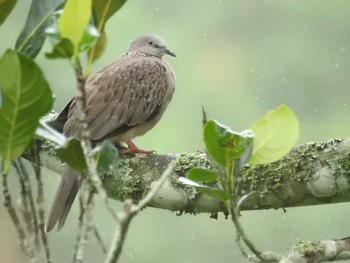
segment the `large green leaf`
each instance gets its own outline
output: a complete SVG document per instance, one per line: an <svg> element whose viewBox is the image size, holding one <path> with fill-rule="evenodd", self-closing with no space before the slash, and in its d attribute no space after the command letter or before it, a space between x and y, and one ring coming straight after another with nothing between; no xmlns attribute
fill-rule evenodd
<svg viewBox="0 0 350 263"><path fill-rule="evenodd" d="M75 54L77 54L79 50L79 44L82 39L84 33L91 17L92 0L67 0L61 16L59 20L59 30L62 38L68 39L73 43L74 47Z"/></svg>
<svg viewBox="0 0 350 263"><path fill-rule="evenodd" d="M94 61L101 56L106 46L107 37L104 31L105 26L108 19L122 7L127 0L93 0L92 5L93 3L93 13L95 20L96 26L99 32L100 32L100 36L97 40L95 44L89 53L89 60L93 62Z"/></svg>
<svg viewBox="0 0 350 263"><path fill-rule="evenodd" d="M106 172L110 170L113 164L117 159L119 157L119 153L118 151L112 142L108 140L106 140L100 145L94 149L95 158L97 163L97 168L100 173Z"/></svg>
<svg viewBox="0 0 350 263"><path fill-rule="evenodd" d="M241 133L237 133L213 120L209 120L206 124L203 130L204 143L209 154L213 159L213 160L222 165L226 166L234 160L239 159L244 152L248 149L251 144L253 139L250 133L248 133L245 131Z"/></svg>
<svg viewBox="0 0 350 263"><path fill-rule="evenodd" d="M207 169L199 168L192 168L191 171L190 169L186 175L186 177L189 179L196 182L212 182L217 180L218 179L218 175L214 172Z"/></svg>
<svg viewBox="0 0 350 263"><path fill-rule="evenodd" d="M15 6L17 2L17 0L0 0L0 25L4 22Z"/></svg>
<svg viewBox="0 0 350 263"><path fill-rule="evenodd" d="M265 116L259 120L251 127L254 134L253 152L250 160L249 161L250 164L262 164L276 161L289 152L296 143L299 133L299 126L298 121L293 111L285 105L280 105L277 109L270 112Z"/></svg>
<svg viewBox="0 0 350 263"><path fill-rule="evenodd" d="M35 131L39 124L39 119L44 115L50 111L53 103L52 94L48 84L45 79L43 74L38 66L31 59L12 50L8 50L3 56L0 61L0 81L2 89L3 103L0 109L0 155L6 162L6 167L9 168L10 161L20 156L30 143L34 137Z"/></svg>
<svg viewBox="0 0 350 263"><path fill-rule="evenodd" d="M46 38L45 30L49 26L51 17L53 13L65 0L33 0L31 6L25 25L21 33L16 42L16 49L21 52L32 58L36 57L40 50Z"/></svg>
<svg viewBox="0 0 350 263"><path fill-rule="evenodd" d="M64 162L66 163L72 168L80 172L84 171L87 167L87 165L84 153L82 148L81 143L78 139L74 138L69 138L64 145L56 149L57 156Z"/></svg>

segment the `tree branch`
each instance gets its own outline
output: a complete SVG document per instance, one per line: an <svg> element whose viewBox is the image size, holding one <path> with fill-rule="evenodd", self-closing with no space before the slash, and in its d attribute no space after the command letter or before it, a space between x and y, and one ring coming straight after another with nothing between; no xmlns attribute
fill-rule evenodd
<svg viewBox="0 0 350 263"><path fill-rule="evenodd" d="M237 198L244 197L239 210L273 209L300 206L345 202L350 201L348 179L350 172L349 153L350 145L350 138L348 139L335 139L322 142L310 143L296 147L285 157L274 163L252 167L246 167L242 172L243 183ZM102 181L109 197L118 200L129 198L137 202L147 193L152 183L158 179L173 160L175 164L174 173L158 192L149 205L170 210L191 213L198 213L202 212L211 213L214 218L219 211L224 212L227 216L227 211L224 205L214 198L201 194L197 194L193 188L180 184L177 179L180 176L184 176L189 169L195 167L213 168L214 165L204 152L180 154L155 154L139 157L125 157L118 160L110 171L102 176ZM51 144L43 141L41 156L42 165L55 172L61 174L63 169L55 155Z"/></svg>

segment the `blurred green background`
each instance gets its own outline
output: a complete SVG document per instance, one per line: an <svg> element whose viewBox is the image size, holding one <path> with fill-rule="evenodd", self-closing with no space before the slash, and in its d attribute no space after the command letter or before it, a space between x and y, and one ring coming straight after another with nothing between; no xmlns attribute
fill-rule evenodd
<svg viewBox="0 0 350 263"><path fill-rule="evenodd" d="M141 34L154 33L162 37L170 49L177 53L178 58L166 57L177 75L176 93L172 102L160 123L149 133L136 141L140 147L156 150L160 153L175 152L192 152L203 147L201 136L201 105L205 107L209 118L213 118L238 131L249 128L254 121L283 102L294 110L300 121L300 143L338 137L348 137L350 133L349 116L350 44L350 2L337 0L329 1L291 1L253 0L247 1L219 0L215 1L183 0L172 1L156 0L141 1L128 0L122 9L107 23L108 46L106 52L94 65L94 69L104 66L123 54L132 40ZM156 209L145 209L132 223L120 262L247 262L241 255L235 244L235 232L231 222L220 215L218 220L209 219L209 215L186 215L178 216L168 211ZM283 252L299 240L314 240L349 236L350 204L333 205L288 209L286 213L281 210L243 212L241 219L249 237L254 240L260 249ZM47 42L37 59L44 72L56 96L55 110L60 111L75 92L74 75L68 63L60 60L47 60L43 55L52 48ZM51 244L56 248L52 251L54 262L71 262L78 206L74 207L63 231L49 234ZM0 262L23 262L18 248L17 235L7 213L1 204L0 209ZM19 1L15 10L0 29L0 53L13 46L28 13L30 1ZM116 226L102 204L95 212L97 224L108 246ZM47 207L51 202L60 177L44 169ZM100 247L92 237L85 262L101 262L102 254ZM12 176L12 189L16 191L16 178ZM119 208L121 203L115 202Z"/></svg>

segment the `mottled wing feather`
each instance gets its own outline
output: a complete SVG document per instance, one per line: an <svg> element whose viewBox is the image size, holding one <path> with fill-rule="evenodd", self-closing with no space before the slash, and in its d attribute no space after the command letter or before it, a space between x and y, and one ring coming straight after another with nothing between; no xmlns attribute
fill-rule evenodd
<svg viewBox="0 0 350 263"><path fill-rule="evenodd" d="M107 138L118 133L118 129L125 130L125 127L132 127L147 121L162 103L165 97L168 86L167 80L166 69L160 61L147 57L128 57L124 56L110 65L99 70L87 81L87 117L92 140L98 140ZM80 129L78 122L73 118L69 118L65 126L66 132L72 135L76 134ZM72 104L70 112L74 114L73 108L77 106Z"/></svg>

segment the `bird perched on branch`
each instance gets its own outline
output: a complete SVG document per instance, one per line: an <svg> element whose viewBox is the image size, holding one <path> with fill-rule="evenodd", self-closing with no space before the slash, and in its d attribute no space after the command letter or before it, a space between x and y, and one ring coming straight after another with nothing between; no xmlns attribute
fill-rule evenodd
<svg viewBox="0 0 350 263"><path fill-rule="evenodd" d="M90 138L94 144L108 139L115 143L125 142L128 146L122 153L149 153L151 152L140 149L131 141L134 137L142 135L155 126L163 114L172 98L175 87L175 79L174 74L168 63L161 59L166 54L175 57L174 53L167 48L163 40L154 35L146 35L137 38L132 42L126 54L110 64L100 69L89 77L86 83L87 119ZM50 232L58 221L58 230L63 226L79 189L79 174L70 167L66 167L49 214L45 231ZM66 135L78 137L82 129L76 102L78 98L74 97L59 115L50 125L57 130L62 132Z"/></svg>

